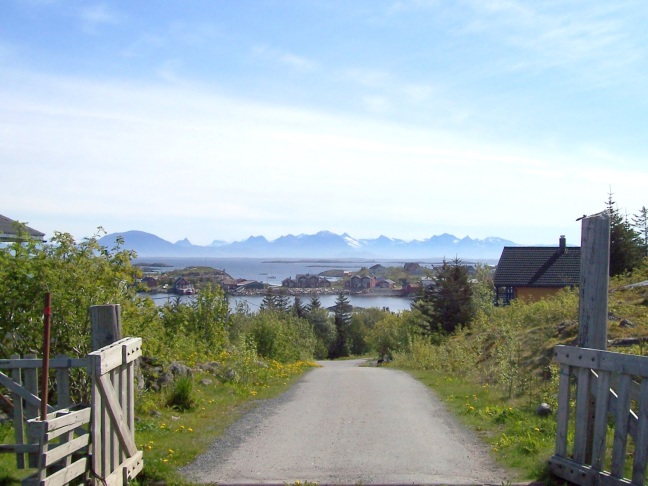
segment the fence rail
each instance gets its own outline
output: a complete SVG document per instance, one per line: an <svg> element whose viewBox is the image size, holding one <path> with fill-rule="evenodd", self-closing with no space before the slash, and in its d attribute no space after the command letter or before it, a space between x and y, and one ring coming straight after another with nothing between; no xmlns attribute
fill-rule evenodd
<svg viewBox="0 0 648 486"><path fill-rule="evenodd" d="M550 462L550 469L557 475L579 485L645 485L648 456L648 357L631 355L578 347L558 346L554 350L554 360L561 364L560 368L556 446L555 453ZM630 436L634 445L633 460L630 477L624 477ZM573 427L573 448L569 450L570 427ZM572 418L570 403L575 397L575 411ZM608 437L609 423L613 423L613 434ZM575 394L571 392L574 380L576 384Z"/></svg>

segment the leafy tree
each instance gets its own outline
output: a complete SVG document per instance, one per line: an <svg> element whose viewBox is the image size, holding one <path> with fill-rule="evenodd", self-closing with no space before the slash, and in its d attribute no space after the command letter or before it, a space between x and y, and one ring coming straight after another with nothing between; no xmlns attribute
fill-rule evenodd
<svg viewBox="0 0 648 486"><path fill-rule="evenodd" d="M640 265L644 252L639 234L634 229L626 217L622 216L613 199L613 195L610 191L607 203L607 207L610 217L610 262L609 275L614 276L629 272Z"/></svg>
<svg viewBox="0 0 648 486"><path fill-rule="evenodd" d="M23 241L0 246L0 343L0 356L23 355L31 351L38 352L42 349L42 321L44 295L48 292L52 294L51 343L51 355L64 354L75 356L85 356L90 350L90 325L88 309L91 305L120 304L122 308L122 316L135 319L135 283L140 271L131 265L132 252L122 250L120 240L112 250L98 244L98 235L76 242L70 234L57 232L48 244L27 238ZM18 228L20 234L27 236L24 225Z"/></svg>
<svg viewBox="0 0 648 486"><path fill-rule="evenodd" d="M336 300L334 308L334 322L337 334L336 341L330 354L331 359L349 356L350 352L349 333L349 326L351 322L351 317L352 307L347 297L342 293L340 293Z"/></svg>
<svg viewBox="0 0 648 486"><path fill-rule="evenodd" d="M319 359L324 359L328 358L336 342L337 334L335 325L329 317L329 311L320 307L316 307L309 310L307 314L307 319L312 326L317 340L315 351L315 357Z"/></svg>
<svg viewBox="0 0 648 486"><path fill-rule="evenodd" d="M413 309L419 312L422 318L422 327L425 334L432 335L440 333L445 334L450 334L469 324L474 315L473 294L472 285L469 281L467 268L456 258L449 264L445 259L436 276L435 284L425 287L418 298L412 305Z"/></svg>

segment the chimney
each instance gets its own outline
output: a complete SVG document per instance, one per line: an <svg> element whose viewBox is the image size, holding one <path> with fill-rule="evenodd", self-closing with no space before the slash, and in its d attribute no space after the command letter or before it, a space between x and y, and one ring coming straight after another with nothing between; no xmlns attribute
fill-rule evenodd
<svg viewBox="0 0 648 486"><path fill-rule="evenodd" d="M564 235L561 235L559 239L559 252L560 254L564 254L567 252L566 243L566 239Z"/></svg>

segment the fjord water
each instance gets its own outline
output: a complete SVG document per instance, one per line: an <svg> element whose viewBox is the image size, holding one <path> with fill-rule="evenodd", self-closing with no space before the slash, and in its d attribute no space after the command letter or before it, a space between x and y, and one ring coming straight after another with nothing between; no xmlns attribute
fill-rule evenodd
<svg viewBox="0 0 648 486"><path fill-rule="evenodd" d="M283 279L301 274L318 274L324 271L337 269L351 271L357 271L364 267L369 268L377 264L387 267L401 267L407 262L413 260L398 260L394 259L376 260L352 259L339 260L321 259L284 259L234 258L191 258L153 257L135 259L134 263L143 265L160 264L167 266L157 268L162 272L197 266L205 266L222 270L234 278L240 278L259 281L279 286ZM349 296L350 303L355 307L367 308L371 307L380 308L387 308L394 312L410 309L411 299L402 297L391 297L363 295ZM252 312L259 309L263 296L238 296L230 298L230 306L234 309L239 302L247 302ZM151 298L159 305L178 297L171 294L152 294ZM336 295L319 295L319 299L323 307L331 307L335 304ZM418 261L422 266L429 268L436 264L441 264L438 260ZM310 297L306 295L301 298L306 305L309 301Z"/></svg>

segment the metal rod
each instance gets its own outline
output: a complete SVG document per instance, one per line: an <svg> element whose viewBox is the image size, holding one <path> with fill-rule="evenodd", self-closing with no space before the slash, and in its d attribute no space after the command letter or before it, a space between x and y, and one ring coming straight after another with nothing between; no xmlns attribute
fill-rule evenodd
<svg viewBox="0 0 648 486"><path fill-rule="evenodd" d="M44 321L43 348L41 387L42 392L40 413L42 421L46 420L47 416L49 379L50 338L51 314L51 293L47 292L45 296Z"/></svg>

